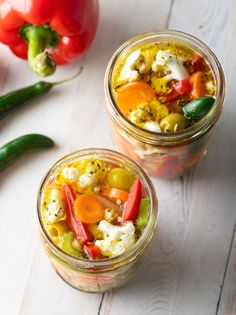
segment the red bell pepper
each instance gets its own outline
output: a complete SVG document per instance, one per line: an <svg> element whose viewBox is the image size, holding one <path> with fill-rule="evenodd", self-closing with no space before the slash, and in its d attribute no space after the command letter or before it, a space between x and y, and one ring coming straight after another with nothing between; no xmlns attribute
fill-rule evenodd
<svg viewBox="0 0 236 315"><path fill-rule="evenodd" d="M81 241L82 244L86 244L85 243L92 240L92 238L88 230L88 229L87 225L80 221L76 216L74 210L74 204L76 197L72 187L70 185L66 184L65 184L62 191L65 202L66 222L67 220L68 225L72 231L76 239Z"/></svg>
<svg viewBox="0 0 236 315"><path fill-rule="evenodd" d="M138 178L136 178L136 179L131 187L128 198L127 202L125 205L122 215L122 222L120 223L124 224L127 221L136 219L138 215L142 192L142 187L141 180Z"/></svg>
<svg viewBox="0 0 236 315"><path fill-rule="evenodd" d="M86 252L89 257L89 258L94 259L96 259L100 254L100 249L94 244L87 244L85 245L84 246L85 252Z"/></svg>
<svg viewBox="0 0 236 315"><path fill-rule="evenodd" d="M178 97L179 96L183 95L191 91L191 85L189 79L186 79L179 81L173 85L173 89L171 93L169 94L164 95L165 98L169 101L170 101Z"/></svg>
<svg viewBox="0 0 236 315"><path fill-rule="evenodd" d="M98 0L10 0L0 0L0 41L9 46L13 53L22 58L28 59L30 66L35 72L41 76L45 76L55 73L56 64L63 64L68 63L79 57L88 49L94 37L98 21Z"/></svg>
<svg viewBox="0 0 236 315"><path fill-rule="evenodd" d="M203 63L202 60L199 56L195 55L192 59L192 64L194 67L194 72L199 71L201 71L203 67Z"/></svg>

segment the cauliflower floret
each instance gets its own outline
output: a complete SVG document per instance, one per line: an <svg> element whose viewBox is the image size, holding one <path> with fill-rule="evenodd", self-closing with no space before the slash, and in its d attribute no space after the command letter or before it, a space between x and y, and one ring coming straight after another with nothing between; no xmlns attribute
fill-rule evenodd
<svg viewBox="0 0 236 315"><path fill-rule="evenodd" d="M79 185L81 188L85 188L89 186L95 186L98 182L99 179L96 173L91 174L89 173L84 173L86 174L82 174L79 178Z"/></svg>
<svg viewBox="0 0 236 315"><path fill-rule="evenodd" d="M128 82L137 80L139 78L139 74L138 71L133 69L134 66L136 62L140 55L141 51L140 49L139 49L135 51L128 56L124 65L121 71L117 81L122 84L124 84Z"/></svg>
<svg viewBox="0 0 236 315"><path fill-rule="evenodd" d="M154 59L154 57L152 53L148 50L144 50L146 51L142 51L139 57L135 63L135 68L137 68L139 72L139 73L144 74L148 73L151 69Z"/></svg>
<svg viewBox="0 0 236 315"><path fill-rule="evenodd" d="M159 124L156 122L147 122L144 124L144 128L151 131L156 132L161 132L161 130Z"/></svg>
<svg viewBox="0 0 236 315"><path fill-rule="evenodd" d="M149 103L145 102L141 103L133 110L128 114L128 118L134 123L142 127L147 129L149 129L145 127L145 123L150 122L158 122L164 117L169 114L169 111L167 106L163 104L162 104L156 100L153 100L153 101Z"/></svg>
<svg viewBox="0 0 236 315"><path fill-rule="evenodd" d="M153 76L151 82L152 80L152 86L155 90L157 93L161 93L165 94L170 92L172 87L168 86L168 82L172 80L183 80L188 78L189 74L183 63L186 61L184 58L178 56L171 53L167 51L159 50L156 56L155 62L153 63L152 68L153 72L158 72L160 67L167 67L167 68L170 73L160 78L156 76Z"/></svg>
<svg viewBox="0 0 236 315"><path fill-rule="evenodd" d="M98 159L95 160L85 161L85 167L83 171L83 173L79 178L78 184L80 188L94 187L102 180L103 180L108 170L104 162Z"/></svg>
<svg viewBox="0 0 236 315"><path fill-rule="evenodd" d="M64 216L65 212L64 213L65 207L65 206L61 193L59 189L52 189L49 196L49 202L46 206L45 211L45 218L48 222L53 223L55 222Z"/></svg>
<svg viewBox="0 0 236 315"><path fill-rule="evenodd" d="M138 104L137 108L133 109L128 115L128 117L133 123L138 124L145 121L149 119L153 114L151 111L151 107L150 107L149 103L145 102Z"/></svg>
<svg viewBox="0 0 236 315"><path fill-rule="evenodd" d="M123 253L135 243L135 228L133 223L128 221L125 225L121 226L116 226L111 224L104 220L101 220L98 226L98 229L102 232L103 236L103 240L96 240L95 245L99 247L101 251L101 252L104 256L113 257L114 257Z"/></svg>
<svg viewBox="0 0 236 315"><path fill-rule="evenodd" d="M156 93L161 94L167 94L171 92L172 91L172 87L168 84L169 82L170 81L166 80L166 76L161 78L154 76L152 76L151 80L151 84Z"/></svg>
<svg viewBox="0 0 236 315"><path fill-rule="evenodd" d="M73 182L78 180L80 173L77 168L73 167L66 167L64 168L63 168L62 172L62 176L70 181L72 181Z"/></svg>
<svg viewBox="0 0 236 315"><path fill-rule="evenodd" d="M137 80L140 78L140 74L147 74L151 69L154 60L154 56L152 51L146 50L142 51L139 49L132 53L128 56L124 65L120 72L120 74L117 80L117 85L123 84Z"/></svg>
<svg viewBox="0 0 236 315"><path fill-rule="evenodd" d="M174 79L180 81L178 80L183 80L189 77L189 74L187 70L183 64L186 60L181 57L177 57L177 55L175 55L167 51L159 50L156 56L156 59L152 66L152 71L156 72L158 68L158 66L166 66L171 72L171 73L165 76L166 80L169 81Z"/></svg>

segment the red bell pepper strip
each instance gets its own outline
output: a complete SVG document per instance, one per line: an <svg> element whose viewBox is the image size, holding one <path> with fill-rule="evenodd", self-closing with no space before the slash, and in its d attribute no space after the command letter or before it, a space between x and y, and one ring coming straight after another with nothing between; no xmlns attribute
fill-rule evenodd
<svg viewBox="0 0 236 315"><path fill-rule="evenodd" d="M35 72L41 76L46 76L54 73L57 64L63 64L68 63L81 56L90 46L96 31L98 20L98 0L20 0L0 0L0 41L8 46L15 54L21 58L28 59L30 66Z"/></svg>
<svg viewBox="0 0 236 315"><path fill-rule="evenodd" d="M171 93L169 94L164 95L165 98L169 101L170 101L178 97L179 96L183 95L191 91L191 85L189 79L186 79L179 81L173 85L173 89Z"/></svg>
<svg viewBox="0 0 236 315"><path fill-rule="evenodd" d="M122 222L120 223L124 224L127 221L131 220L135 220L137 218L139 211L139 207L141 199L142 189L141 179L137 178L136 179L131 187L128 198L127 202L125 205L122 215Z"/></svg>
<svg viewBox="0 0 236 315"><path fill-rule="evenodd" d="M203 63L202 60L199 56L195 55L192 59L192 64L194 67L194 72L199 71L201 71L203 67Z"/></svg>
<svg viewBox="0 0 236 315"><path fill-rule="evenodd" d="M76 197L72 187L70 185L66 184L65 183L62 190L65 203L66 220L76 239L81 241L82 244L86 244L85 243L92 240L92 238L88 230L88 229L87 225L80 221L76 216L74 210L74 204Z"/></svg>
<svg viewBox="0 0 236 315"><path fill-rule="evenodd" d="M94 260L100 255L100 249L94 244L86 244L85 246L84 244L84 249L87 254L89 257L90 258Z"/></svg>

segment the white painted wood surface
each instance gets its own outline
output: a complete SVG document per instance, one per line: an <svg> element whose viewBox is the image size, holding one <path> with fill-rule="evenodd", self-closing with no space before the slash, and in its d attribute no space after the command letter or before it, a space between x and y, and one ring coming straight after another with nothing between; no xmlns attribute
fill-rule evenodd
<svg viewBox="0 0 236 315"><path fill-rule="evenodd" d="M59 69L52 79L56 80L71 75L81 64L85 69L79 78L53 91L48 95L0 121L0 145L22 134L34 132L44 133L55 139L57 145L55 149L26 157L0 175L0 314L9 315L68 315L117 315L121 314L134 315L214 315L236 315L236 238L235 233L236 211L236 150L235 121L236 117L235 94L236 53L236 5L235 0L128 0L101 0L101 17L98 32L93 45L86 57L74 64ZM146 261L140 273L127 286L103 295L82 293L67 286L54 273L37 239L34 222L34 202L39 182L43 175L54 161L65 154L80 148L91 147L112 147L109 131L108 118L104 103L103 78L106 65L110 57L119 45L131 36L148 31L162 29L167 27L188 32L205 41L218 55L225 69L228 82L228 89L224 112L213 133L212 142L207 156L185 176L169 181L155 181L160 203L160 213L159 228L151 247L146 254ZM0 92L4 93L8 91L39 80L27 67L25 63L11 55L7 48L0 45Z"/></svg>

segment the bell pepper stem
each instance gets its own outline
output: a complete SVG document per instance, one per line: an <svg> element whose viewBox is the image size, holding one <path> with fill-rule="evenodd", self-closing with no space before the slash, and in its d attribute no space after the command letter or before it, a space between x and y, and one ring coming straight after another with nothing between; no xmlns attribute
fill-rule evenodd
<svg viewBox="0 0 236 315"><path fill-rule="evenodd" d="M52 56L45 50L49 47L54 46L55 42L55 32L50 27L46 26L38 26L26 25L21 29L21 34L25 39L28 43L28 62L33 71L40 76L45 77L51 75L55 72L56 68L56 64Z"/></svg>

